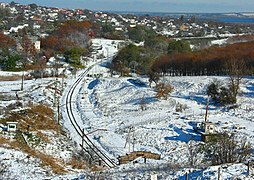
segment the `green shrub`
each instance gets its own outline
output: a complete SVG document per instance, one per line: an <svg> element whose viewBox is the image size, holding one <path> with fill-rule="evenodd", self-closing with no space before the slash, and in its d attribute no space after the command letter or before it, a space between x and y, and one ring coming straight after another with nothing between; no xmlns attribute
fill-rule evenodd
<svg viewBox="0 0 254 180"><path fill-rule="evenodd" d="M214 102L219 104L222 105L227 105L236 103L236 97L232 91L232 90L229 85L228 87L223 86L222 82L216 81L215 81L208 85L207 90L207 95L211 97Z"/></svg>

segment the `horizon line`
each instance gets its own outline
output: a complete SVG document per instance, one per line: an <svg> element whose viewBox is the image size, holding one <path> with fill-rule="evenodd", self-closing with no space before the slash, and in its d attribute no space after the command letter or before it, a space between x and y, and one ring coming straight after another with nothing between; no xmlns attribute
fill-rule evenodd
<svg viewBox="0 0 254 180"><path fill-rule="evenodd" d="M35 4L42 7L56 8L61 9L70 9L74 10L79 9L86 10L97 11L104 12L121 13L154 13L171 14L225 14L236 13L234 14L241 13L254 13L254 11L236 11L218 12L178 12L160 11L152 11L134 10L109 10L93 9L83 8L81 7L77 8L73 8L63 7L53 6L41 5L37 3L34 3ZM28 5L33 4L33 3L25 4L18 2L13 1L17 4L22 5ZM4 2L0 1L0 3L5 3L10 4L10 2Z"/></svg>

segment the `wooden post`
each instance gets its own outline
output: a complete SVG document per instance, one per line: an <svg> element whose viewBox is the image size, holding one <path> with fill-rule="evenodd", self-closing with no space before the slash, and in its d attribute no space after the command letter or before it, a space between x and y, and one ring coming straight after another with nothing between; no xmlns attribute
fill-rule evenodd
<svg viewBox="0 0 254 180"><path fill-rule="evenodd" d="M21 89L22 92L24 88L24 71L23 69L22 76Z"/></svg>
<svg viewBox="0 0 254 180"><path fill-rule="evenodd" d="M250 161L248 161L248 163L247 176L251 175L250 174Z"/></svg>
<svg viewBox="0 0 254 180"><path fill-rule="evenodd" d="M61 87L62 85L61 90L62 95L63 94L64 88L64 73L62 76L62 82Z"/></svg>
<svg viewBox="0 0 254 180"><path fill-rule="evenodd" d="M133 151L134 153L135 140L134 127L133 128Z"/></svg>
<svg viewBox="0 0 254 180"><path fill-rule="evenodd" d="M54 98L54 107L57 107L57 77L55 81L55 85Z"/></svg>
<svg viewBox="0 0 254 180"><path fill-rule="evenodd" d="M84 127L82 130L82 134L81 138L82 138L81 142L81 146L82 150L81 149L81 154L84 155L84 134L85 136L84 131ZM89 162L90 164L90 161Z"/></svg>
<svg viewBox="0 0 254 180"><path fill-rule="evenodd" d="M131 142L129 140L128 144L129 142L129 151L127 152L130 152L131 148L131 143L130 145Z"/></svg>
<svg viewBox="0 0 254 180"><path fill-rule="evenodd" d="M206 108L205 121L206 122L207 122L208 112L209 101L210 97L208 95L208 98Z"/></svg>
<svg viewBox="0 0 254 180"><path fill-rule="evenodd" d="M92 163L92 157L90 155L89 160L89 165L93 164Z"/></svg>
<svg viewBox="0 0 254 180"><path fill-rule="evenodd" d="M59 99L58 97L57 106L57 112L58 116L57 119L57 123L60 124L59 121L60 123L60 110Z"/></svg>
<svg viewBox="0 0 254 180"><path fill-rule="evenodd" d="M129 148L129 153L130 151L130 140L131 142L130 137L132 127L129 127L129 131L126 139L126 144L125 142L124 149L126 146L128 142Z"/></svg>
<svg viewBox="0 0 254 180"><path fill-rule="evenodd" d="M84 148L84 134L85 136L84 131L84 127L82 130L82 152Z"/></svg>
<svg viewBox="0 0 254 180"><path fill-rule="evenodd" d="M218 180L220 180L220 166L218 169Z"/></svg>
<svg viewBox="0 0 254 180"><path fill-rule="evenodd" d="M27 133L29 133L30 125L27 125Z"/></svg>

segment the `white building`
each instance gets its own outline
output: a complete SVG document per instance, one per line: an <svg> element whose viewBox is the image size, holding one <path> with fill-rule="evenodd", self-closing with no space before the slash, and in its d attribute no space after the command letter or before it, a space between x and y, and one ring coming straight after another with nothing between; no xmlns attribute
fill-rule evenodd
<svg viewBox="0 0 254 180"><path fill-rule="evenodd" d="M25 25L20 25L16 27L11 27L9 31L10 33L14 32L17 33L19 29L22 29L29 26L28 24L23 24Z"/></svg>
<svg viewBox="0 0 254 180"><path fill-rule="evenodd" d="M7 122L7 131L10 132L16 132L17 128L17 122Z"/></svg>
<svg viewBox="0 0 254 180"><path fill-rule="evenodd" d="M40 51L41 42L37 40L36 42L35 40L34 46L36 50Z"/></svg>
<svg viewBox="0 0 254 180"><path fill-rule="evenodd" d="M8 4L6 3L0 3L0 7L4 8L7 7Z"/></svg>
<svg viewBox="0 0 254 180"><path fill-rule="evenodd" d="M48 14L50 18L56 18L58 15L58 13L56 12L49 12Z"/></svg>

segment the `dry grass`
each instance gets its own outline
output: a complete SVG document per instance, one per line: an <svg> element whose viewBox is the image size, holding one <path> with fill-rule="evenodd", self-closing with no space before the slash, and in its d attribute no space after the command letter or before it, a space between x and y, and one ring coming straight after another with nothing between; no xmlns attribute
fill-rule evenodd
<svg viewBox="0 0 254 180"><path fill-rule="evenodd" d="M22 76L16 75L12 75L14 76L0 76L0 81L14 81L21 80ZM29 76L24 76L24 79L26 80L30 80L33 78Z"/></svg>
<svg viewBox="0 0 254 180"><path fill-rule="evenodd" d="M17 139L13 141L11 141L7 144L11 146L9 147L11 147L17 150L20 150L26 153L30 154L31 149L30 148L28 145L23 142L22 141L19 136L18 138L17 136Z"/></svg>
<svg viewBox="0 0 254 180"><path fill-rule="evenodd" d="M50 141L48 137L48 136L41 132L37 132L36 135L37 136L40 138L45 142L49 143Z"/></svg>
<svg viewBox="0 0 254 180"><path fill-rule="evenodd" d="M11 120L7 118L3 118L1 119L0 120L1 125L2 124L6 124L6 122L11 121Z"/></svg>
<svg viewBox="0 0 254 180"><path fill-rule="evenodd" d="M94 165L91 167L91 171L97 172L95 171L102 171L106 169L105 167L101 166Z"/></svg>
<svg viewBox="0 0 254 180"><path fill-rule="evenodd" d="M168 94L172 93L173 89L174 89L172 85L164 83L160 83L156 85L156 90L157 92L156 97L158 98L162 98L167 99Z"/></svg>
<svg viewBox="0 0 254 180"><path fill-rule="evenodd" d="M8 139L4 138L0 136L0 141L1 145L5 145L3 144L10 146L7 148L17 149L15 150L20 150L25 153L26 153L30 156L32 156L41 160L42 162L42 166L50 166L54 173L58 174L62 174L68 172L62 166L58 164L57 159L49 155L44 154L40 152L36 151L32 149L24 143L23 143L19 137L18 136L15 140L11 141Z"/></svg>
<svg viewBox="0 0 254 180"><path fill-rule="evenodd" d="M48 166L50 166L52 169L54 173L58 174L62 174L67 172L63 167L58 164L56 159L49 155L43 154L44 153L39 153L34 151L35 154L33 155L36 157L40 159L41 159L41 160L43 163L43 165Z"/></svg>
<svg viewBox="0 0 254 180"><path fill-rule="evenodd" d="M42 105L31 105L29 108L18 112L11 112L6 119L1 119L1 123L8 121L12 121L14 120L18 122L18 129L21 131L26 132L29 125L29 131L36 132L36 136L40 137L44 142L50 142L50 138L42 131L49 130L57 133L58 134L62 134L61 126L57 124L54 120L54 113L50 107ZM17 133L16 138L11 140L0 136L0 144L5 147L8 148L16 149L28 154L29 156L37 158L41 160L43 166L51 167L52 171L57 174L62 174L67 172L65 168L60 164L64 164L60 159L56 159L52 156L36 151L27 145L22 138L21 133ZM77 155L70 160L67 164L74 168L81 169L88 169L87 161L81 160ZM97 167L93 169L98 169Z"/></svg>
<svg viewBox="0 0 254 180"><path fill-rule="evenodd" d="M67 165L69 165L73 168L78 169L86 169L87 167L87 162L83 161L84 160L79 159L76 157L72 157L72 158L68 163L67 161Z"/></svg>
<svg viewBox="0 0 254 180"><path fill-rule="evenodd" d="M21 131L26 132L29 124L29 131L33 131L37 132L36 135L46 142L50 142L50 141L46 134L39 131L44 130L51 130L57 133L61 134L61 126L54 122L54 114L51 108L43 105L33 105L27 109L17 112L11 112L6 119L1 119L0 123L3 123L7 121L12 121L14 120L18 122L18 129ZM61 166L62 162L49 155L36 151L28 146L24 141L22 137L21 133L17 133L16 138L11 140L0 136L0 144L8 148L19 150L29 155L39 159L42 161L42 166L47 166L51 167L54 173L58 174L62 174L67 171Z"/></svg>
<svg viewBox="0 0 254 180"><path fill-rule="evenodd" d="M31 105L31 110L37 112L38 114L45 115L52 118L53 116L53 111L50 107L43 105L33 105L32 107Z"/></svg>
<svg viewBox="0 0 254 180"><path fill-rule="evenodd" d="M9 140L1 136L0 137L0 145L8 144L9 142Z"/></svg>
<svg viewBox="0 0 254 180"><path fill-rule="evenodd" d="M52 109L47 106L41 105L32 105L30 108L19 112L11 113L8 118L9 119L14 119L19 122L18 126L19 130L23 131L27 131L29 125L29 131L48 130L52 130L58 133L58 135L61 131L61 126L57 124L54 120L54 115Z"/></svg>
<svg viewBox="0 0 254 180"><path fill-rule="evenodd" d="M14 76L0 76L0 81L15 81L21 79L21 76L16 75Z"/></svg>

